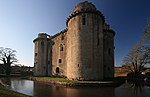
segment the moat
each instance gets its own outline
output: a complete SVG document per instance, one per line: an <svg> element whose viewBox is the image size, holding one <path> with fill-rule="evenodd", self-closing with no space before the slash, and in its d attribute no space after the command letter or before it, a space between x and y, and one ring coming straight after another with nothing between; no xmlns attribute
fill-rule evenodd
<svg viewBox="0 0 150 97"><path fill-rule="evenodd" d="M7 79L7 82L6 82L10 88L14 90L25 94L30 95L37 97L148 97L149 94L150 96L150 87L142 85L132 84L134 83L130 84L126 83L120 86L115 88L116 87L105 87L101 88L93 87L65 87L54 85L48 85L34 81L23 79L13 78L11 79Z"/></svg>

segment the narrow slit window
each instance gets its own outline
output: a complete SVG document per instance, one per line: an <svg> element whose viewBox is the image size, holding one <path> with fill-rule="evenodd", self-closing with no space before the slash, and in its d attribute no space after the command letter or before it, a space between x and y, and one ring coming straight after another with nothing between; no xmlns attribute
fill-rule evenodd
<svg viewBox="0 0 150 97"><path fill-rule="evenodd" d="M44 41L41 42L41 48L43 54L44 52Z"/></svg>
<svg viewBox="0 0 150 97"><path fill-rule="evenodd" d="M41 46L44 46L44 41L42 41L41 44Z"/></svg>
<svg viewBox="0 0 150 97"><path fill-rule="evenodd" d="M109 47L108 52L109 56L111 53L111 49Z"/></svg>
<svg viewBox="0 0 150 97"><path fill-rule="evenodd" d="M99 38L99 36L97 40L97 45L99 45L99 40L100 42Z"/></svg>
<svg viewBox="0 0 150 97"><path fill-rule="evenodd" d="M64 35L62 33L61 38L61 40L64 40Z"/></svg>
<svg viewBox="0 0 150 97"><path fill-rule="evenodd" d="M82 17L82 24L85 25L86 23L86 19L84 14Z"/></svg>
<svg viewBox="0 0 150 97"><path fill-rule="evenodd" d="M97 34L97 45L101 44L98 42L100 42L99 33L98 31Z"/></svg>
<svg viewBox="0 0 150 97"><path fill-rule="evenodd" d="M63 47L64 46L60 47L60 51L63 51Z"/></svg>

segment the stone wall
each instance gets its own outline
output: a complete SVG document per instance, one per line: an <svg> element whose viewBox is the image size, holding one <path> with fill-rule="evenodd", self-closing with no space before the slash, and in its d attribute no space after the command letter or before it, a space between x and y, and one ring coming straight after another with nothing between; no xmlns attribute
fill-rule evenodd
<svg viewBox="0 0 150 97"><path fill-rule="evenodd" d="M102 13L96 9L96 7L92 4L86 1L87 2L82 2L77 5L73 11L69 16L66 21L67 29L64 30L59 33L58 33L53 36L47 37L49 35L45 34L39 34L38 38L34 39L35 47L34 52L35 50L34 57L35 75L53 75L64 76L72 80L102 80L105 78L113 78L114 74L114 33L105 22L105 19Z"/></svg>
<svg viewBox="0 0 150 97"><path fill-rule="evenodd" d="M68 37L67 44L67 49L68 47L67 54L67 76L69 79L88 80L99 80L103 79L103 29L103 21L101 17L97 15L90 13L82 13L70 19L69 23L68 21L68 26L67 39ZM85 19L85 24L83 24L83 16Z"/></svg>
<svg viewBox="0 0 150 97"><path fill-rule="evenodd" d="M111 30L107 29L107 31L105 28L104 33L104 53L103 51L104 55L104 78L106 79L110 79L114 78L114 32Z"/></svg>
<svg viewBox="0 0 150 97"><path fill-rule="evenodd" d="M34 41L35 46L34 44L34 65L35 69L34 67L35 72L34 70L34 75L39 76L43 76L47 75L47 71L48 73L47 68L48 68L47 65L47 57L48 51L47 53L48 49L47 46L48 42L47 35L42 33L43 34L39 33L38 38L37 37Z"/></svg>
<svg viewBox="0 0 150 97"><path fill-rule="evenodd" d="M55 37L54 36L51 40L53 41L52 50L52 73L53 75L66 76L67 71L66 68L66 64L67 66L66 61L66 50L67 48L66 47L67 43L66 45L67 36L66 38L66 33L63 32L61 33Z"/></svg>

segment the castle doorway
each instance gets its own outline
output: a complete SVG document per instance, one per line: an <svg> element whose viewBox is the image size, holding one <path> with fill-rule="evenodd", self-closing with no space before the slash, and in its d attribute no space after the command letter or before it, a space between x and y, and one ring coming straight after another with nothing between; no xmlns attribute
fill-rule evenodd
<svg viewBox="0 0 150 97"><path fill-rule="evenodd" d="M57 74L60 73L59 66L58 68L57 66L56 71Z"/></svg>

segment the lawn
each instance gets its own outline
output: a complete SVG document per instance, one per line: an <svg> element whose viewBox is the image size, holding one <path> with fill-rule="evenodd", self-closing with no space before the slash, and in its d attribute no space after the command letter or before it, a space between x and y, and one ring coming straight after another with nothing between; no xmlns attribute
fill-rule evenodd
<svg viewBox="0 0 150 97"><path fill-rule="evenodd" d="M64 82L77 83L113 83L113 81L82 81L74 80L70 80L63 78L59 78L45 77L36 77L34 78L47 80L54 81Z"/></svg>

